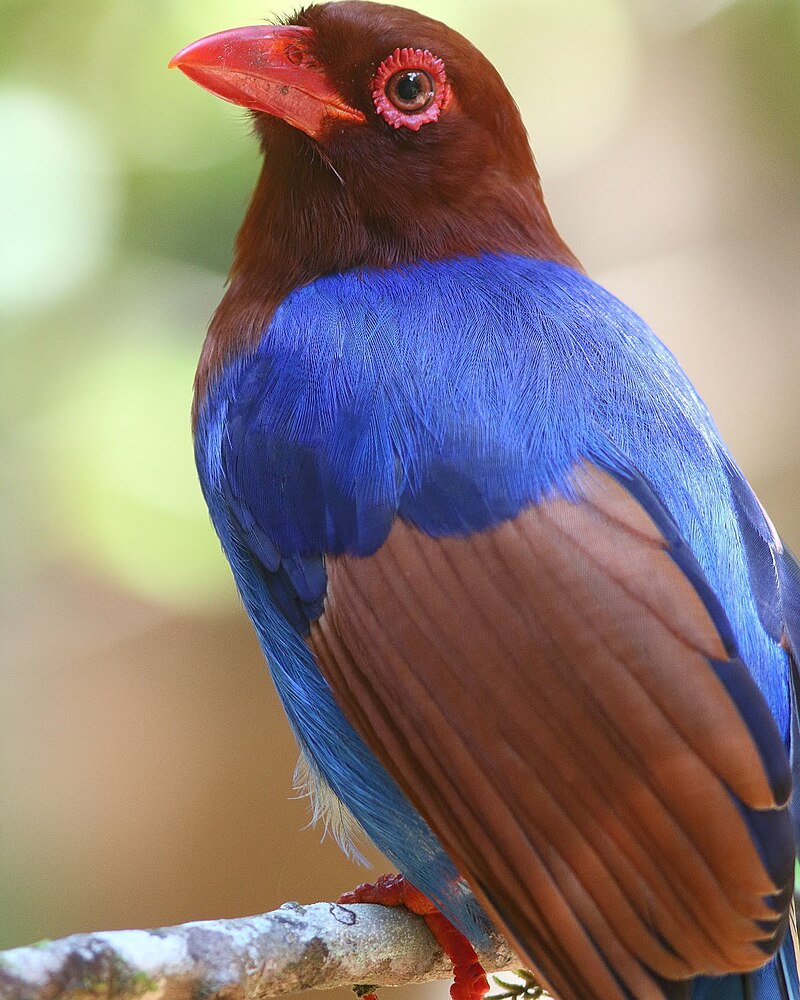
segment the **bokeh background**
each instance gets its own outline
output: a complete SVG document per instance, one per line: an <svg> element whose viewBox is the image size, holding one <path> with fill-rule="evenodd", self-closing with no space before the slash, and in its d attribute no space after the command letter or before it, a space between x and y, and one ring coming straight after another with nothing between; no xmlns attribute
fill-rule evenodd
<svg viewBox="0 0 800 1000"><path fill-rule="evenodd" d="M0 948L89 929L152 925L262 911L289 899L330 899L363 875L307 825L307 803L290 797L295 749L204 511L193 469L188 418L193 370L208 317L221 294L232 242L259 164L245 116L165 68L171 53L198 36L286 11L258 0L0 0L0 456L2 655L0 666ZM725 436L787 540L800 547L800 3L795 0L420 0L419 6L461 29L492 56L523 108L555 219L592 274L640 311L678 355L714 411Z"/></svg>

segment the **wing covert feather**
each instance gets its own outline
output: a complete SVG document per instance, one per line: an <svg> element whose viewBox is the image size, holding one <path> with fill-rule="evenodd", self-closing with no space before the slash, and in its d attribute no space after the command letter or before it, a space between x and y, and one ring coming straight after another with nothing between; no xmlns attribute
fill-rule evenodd
<svg viewBox="0 0 800 1000"><path fill-rule="evenodd" d="M584 464L573 479L577 498L551 497L486 533L435 539L398 520L384 545L373 556L329 558L325 614L311 626L310 644L347 715L431 825L485 906L563 1000L647 1000L673 994L664 981L757 968L779 945L791 891L793 844L783 794L764 762L780 757L777 730L752 731L728 688L748 681L693 582L670 555L670 543L652 516L610 474Z"/></svg>

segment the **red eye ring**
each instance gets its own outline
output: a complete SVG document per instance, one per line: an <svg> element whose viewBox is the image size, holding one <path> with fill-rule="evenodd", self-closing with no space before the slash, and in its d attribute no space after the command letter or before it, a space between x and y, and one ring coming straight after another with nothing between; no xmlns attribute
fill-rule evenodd
<svg viewBox="0 0 800 1000"><path fill-rule="evenodd" d="M373 80L373 98L377 112L396 129L404 126L416 132L425 124L437 121L443 111L447 109L452 99L452 90L447 79L443 61L426 50L406 48L399 48L382 62ZM393 103L387 94L387 90L392 80L403 71L417 71L425 75L432 81L434 90L432 98L419 112L404 111Z"/></svg>

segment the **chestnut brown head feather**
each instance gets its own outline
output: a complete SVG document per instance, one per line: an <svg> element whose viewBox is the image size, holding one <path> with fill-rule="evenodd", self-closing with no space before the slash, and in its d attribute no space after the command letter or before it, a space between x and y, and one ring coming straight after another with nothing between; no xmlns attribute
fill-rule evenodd
<svg viewBox="0 0 800 1000"><path fill-rule="evenodd" d="M365 120L336 123L315 139L277 117L256 112L255 123L264 154L263 169L237 241L228 290L213 318L198 372L197 393L201 397L209 380L233 352L251 348L259 339L279 302L293 289L326 274L364 266L379 267L486 252L509 252L579 265L554 228L542 198L540 182L519 110L494 67L470 42L444 24L409 10L363 0L344 0L307 7L288 22L309 29L307 58L322 67L335 92ZM450 94L439 118L417 129L395 127L381 116L373 98L373 85L380 65L397 50L407 47L426 51L443 62Z"/></svg>

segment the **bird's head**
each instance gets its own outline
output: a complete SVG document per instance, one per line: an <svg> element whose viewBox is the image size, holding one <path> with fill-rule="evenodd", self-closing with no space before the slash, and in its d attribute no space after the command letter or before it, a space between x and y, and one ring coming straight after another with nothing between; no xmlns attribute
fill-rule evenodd
<svg viewBox="0 0 800 1000"><path fill-rule="evenodd" d="M362 266L387 267L410 262L490 252L510 252L577 264L554 228L542 199L538 174L518 108L494 67L470 42L444 24L407 9L363 0L342 0L308 6L282 25L250 27L221 32L187 46L170 62L212 93L253 111L266 162L238 241L229 290L214 324L238 324L236 337L252 340L263 327L263 318L291 289L325 274Z"/></svg>

